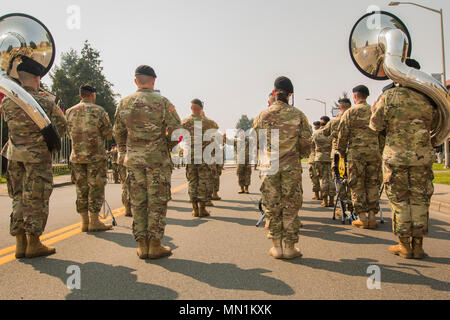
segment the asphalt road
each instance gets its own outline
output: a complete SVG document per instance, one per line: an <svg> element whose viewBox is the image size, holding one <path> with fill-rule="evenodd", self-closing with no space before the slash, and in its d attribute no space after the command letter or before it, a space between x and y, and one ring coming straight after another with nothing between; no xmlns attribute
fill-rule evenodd
<svg viewBox="0 0 450 320"><path fill-rule="evenodd" d="M252 175L251 195L239 195L235 169L227 169L221 179L221 195L224 200L215 202L211 217L202 219L192 218L183 169L174 171L172 186L174 193L169 209L164 243L173 249L173 256L159 260L140 261L136 254L137 245L131 234L132 219L124 217L122 211L116 210L118 225L113 231L102 233L80 233L76 224L80 220L75 211L75 191L73 186L57 188L52 195L50 216L45 234L50 234L46 239L58 250L55 255L45 258L13 260L10 246L14 244L14 239L8 233L10 201L6 195L0 195L0 299L190 299L199 300L222 299L345 299L450 299L450 216L432 212L431 217L431 233L424 246L429 256L424 260L405 260L388 253L388 246L394 244L396 239L391 230L391 217L385 201L386 223L377 230L358 230L331 219L331 210L320 208L319 202L310 200L312 196L309 177L304 173L305 203L300 215L304 226L301 232L300 245L303 257L291 261L275 260L268 255L271 244L263 228L257 229L255 225L260 216L255 205L260 197L258 173ZM381 289L368 290L368 268L376 265L381 273ZM71 275L66 272L70 266L80 267L81 289L69 290L67 281ZM107 198L113 210L120 207L120 185L107 185Z"/></svg>

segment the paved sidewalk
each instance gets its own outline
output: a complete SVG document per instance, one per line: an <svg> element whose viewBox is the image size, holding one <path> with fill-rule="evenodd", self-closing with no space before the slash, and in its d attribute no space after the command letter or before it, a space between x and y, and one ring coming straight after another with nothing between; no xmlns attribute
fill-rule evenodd
<svg viewBox="0 0 450 320"><path fill-rule="evenodd" d="M54 186L55 188L73 184L72 183L71 180L71 175L64 175L60 176L54 177ZM4 184L0 184L0 194L7 194L7 186L5 182Z"/></svg>

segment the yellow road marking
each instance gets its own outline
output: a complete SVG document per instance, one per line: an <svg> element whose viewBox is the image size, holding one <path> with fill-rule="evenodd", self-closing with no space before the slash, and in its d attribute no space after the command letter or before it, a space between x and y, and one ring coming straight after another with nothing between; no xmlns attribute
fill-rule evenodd
<svg viewBox="0 0 450 320"><path fill-rule="evenodd" d="M51 245L71 237L77 234L81 233L81 222L57 230L44 235L40 237L41 241L46 245ZM4 256L5 255L15 251L16 246L11 246L0 250L0 258L0 265L10 262L15 260L15 254ZM119 217L125 214L124 209L126 208L122 207L115 210L114 209L113 214L115 218ZM189 182L182 185L172 189L172 194L179 192L185 189L189 186ZM101 221L105 222L110 221L113 219L110 217Z"/></svg>

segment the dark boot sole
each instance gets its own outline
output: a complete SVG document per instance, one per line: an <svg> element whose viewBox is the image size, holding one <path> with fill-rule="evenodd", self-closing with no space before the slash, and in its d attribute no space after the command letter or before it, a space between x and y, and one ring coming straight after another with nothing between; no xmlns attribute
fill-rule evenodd
<svg viewBox="0 0 450 320"><path fill-rule="evenodd" d="M25 258L31 259L33 258L44 257L52 255L56 253L56 251L52 251L54 252L40 253L42 254L36 254L28 255L30 254L25 254Z"/></svg>

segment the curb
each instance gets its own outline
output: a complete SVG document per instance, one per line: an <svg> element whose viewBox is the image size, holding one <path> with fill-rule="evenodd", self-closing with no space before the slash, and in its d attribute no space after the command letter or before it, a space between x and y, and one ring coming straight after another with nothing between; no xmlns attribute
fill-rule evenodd
<svg viewBox="0 0 450 320"><path fill-rule="evenodd" d="M436 211L440 213L446 214L450 215L450 203L446 202L435 201L431 201L430 208L431 210Z"/></svg>

